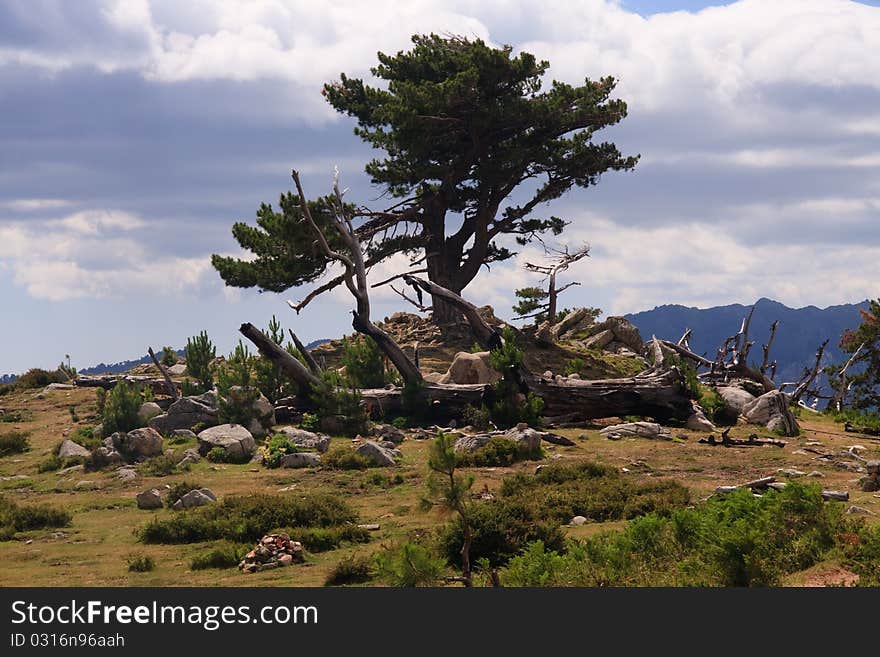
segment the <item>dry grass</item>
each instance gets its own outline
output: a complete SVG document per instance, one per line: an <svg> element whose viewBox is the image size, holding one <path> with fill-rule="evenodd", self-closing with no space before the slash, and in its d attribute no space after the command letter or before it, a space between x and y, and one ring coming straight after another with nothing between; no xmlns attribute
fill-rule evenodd
<svg viewBox="0 0 880 657"><path fill-rule="evenodd" d="M200 462L189 472L160 478L143 476L131 483L120 482L111 471L85 473L81 471L37 473L37 466L73 428L68 407L76 403L83 426L90 421L95 395L94 389L16 392L3 398L2 405L8 411L26 410L23 421L3 427L30 433L31 451L0 458L0 478L24 475L28 478L0 481L0 491L20 503L48 503L71 511L73 524L61 530L43 530L22 534L31 544L19 540L0 542L0 560L13 565L0 573L0 586L68 585L79 586L321 586L338 561L353 554L366 555L410 534L434 529L445 520L434 511L420 511L419 502L424 493L428 442L408 440L401 445L405 460L398 470L405 482L386 489L369 481L372 471L270 470L254 464L235 465ZM189 570L192 558L208 550L211 543L183 545L145 545L138 543L133 530L153 517L175 513L169 510L147 511L136 509L135 493L153 486L173 485L183 479L196 480L220 496L258 492L296 494L317 491L340 493L358 512L362 523L379 523L370 543L309 556L307 564L244 576L236 569ZM576 441L575 447L544 446L550 463L555 459L588 459L631 471L626 475L643 480L650 477L675 478L690 488L696 499L709 495L718 485L737 483L773 473L784 467L823 472L822 487L849 490L852 503L877 512L868 522L880 521L880 499L857 490L858 475L815 458L815 454L794 454L809 441L820 441L826 449L838 449L858 443L867 447L866 458L880 458L880 442L845 433L828 419L802 418L803 433L786 447L726 448L696 444L700 435L686 430L671 430L683 442L636 439L609 441L599 435L598 428L561 431ZM525 461L508 468L475 468L474 491L497 491L505 473L533 471L538 463ZM133 552L156 560L155 570L129 573L127 559ZM588 537L599 531L621 527L622 523L603 523L565 529L573 537ZM756 427L736 427L732 435L744 438ZM92 491L75 487L81 481L94 481Z"/></svg>

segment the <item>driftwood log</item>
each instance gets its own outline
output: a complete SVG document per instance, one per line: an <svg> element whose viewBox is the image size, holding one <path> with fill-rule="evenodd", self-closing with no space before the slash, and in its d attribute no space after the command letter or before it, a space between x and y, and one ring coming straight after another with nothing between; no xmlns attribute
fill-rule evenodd
<svg viewBox="0 0 880 657"><path fill-rule="evenodd" d="M109 374L105 375L80 375L74 380L74 384L78 387L98 387L109 390L115 387L120 380L124 380L128 383L143 387L149 387L155 394L167 394L167 388L165 380L161 378L142 376L119 374Z"/></svg>

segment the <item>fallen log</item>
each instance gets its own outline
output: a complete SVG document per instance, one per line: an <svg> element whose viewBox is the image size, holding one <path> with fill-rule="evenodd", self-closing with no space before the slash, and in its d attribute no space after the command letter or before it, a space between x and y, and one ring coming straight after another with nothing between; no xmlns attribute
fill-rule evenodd
<svg viewBox="0 0 880 657"><path fill-rule="evenodd" d="M729 428L722 433L720 442L714 435L710 435L704 438L699 439L697 443L713 446L736 447L743 447L764 446L768 445L783 448L788 444L784 441L770 438L760 438L756 434L752 434L746 439L737 439L729 437Z"/></svg>
<svg viewBox="0 0 880 657"><path fill-rule="evenodd" d="M304 365L300 361L270 339L256 327L249 323L245 323L240 326L239 331L256 346L260 354L278 366L285 374L289 376L300 386L300 390L306 395L316 386L320 384L320 380Z"/></svg>
<svg viewBox="0 0 880 657"><path fill-rule="evenodd" d="M167 394L166 383L164 379L145 376L140 376L121 374L111 374L109 375L79 375L74 381L74 385L78 387L98 387L109 390L115 387L120 380L143 387L149 386L154 393L159 394Z"/></svg>

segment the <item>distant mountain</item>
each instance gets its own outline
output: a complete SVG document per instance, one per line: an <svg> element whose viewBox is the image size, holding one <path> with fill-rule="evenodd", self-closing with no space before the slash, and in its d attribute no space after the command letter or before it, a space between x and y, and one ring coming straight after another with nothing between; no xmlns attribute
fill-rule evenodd
<svg viewBox="0 0 880 657"><path fill-rule="evenodd" d="M842 361L842 353L838 346L839 339L844 330L857 327L860 322L859 310L869 307L867 300L858 304L845 304L821 309L814 306L791 308L767 298L761 298L756 303L749 334L750 339L756 341L749 358L760 363L762 356L761 345L768 339L771 322L779 319L779 326L771 351L771 358L778 361L776 381L780 383L799 379L804 367L814 363L816 350L823 341L829 338L822 364ZM737 333L750 307L737 304L701 309L676 305L666 305L626 316L639 330L646 341L652 336L677 341L688 327L692 330L690 345L695 352L712 359L725 339Z"/></svg>
<svg viewBox="0 0 880 657"><path fill-rule="evenodd" d="M18 376L11 374L7 374L5 375L0 375L0 384L7 384L15 382Z"/></svg>

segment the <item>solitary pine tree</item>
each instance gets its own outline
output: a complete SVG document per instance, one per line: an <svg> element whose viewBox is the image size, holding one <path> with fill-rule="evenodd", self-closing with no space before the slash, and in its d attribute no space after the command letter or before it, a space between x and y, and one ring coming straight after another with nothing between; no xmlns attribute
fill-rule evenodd
<svg viewBox="0 0 880 657"><path fill-rule="evenodd" d="M324 86L323 94L334 108L357 119L356 135L386 154L365 167L373 182L399 201L386 211L357 210L359 238L368 245L367 264L372 265L400 252L412 255L412 263L432 281L459 294L476 276L482 267L512 258L510 235L521 245L549 231L558 236L567 223L558 217L534 214L537 208L576 187L592 187L607 170L632 170L639 157L624 157L612 142L593 143L594 133L625 118L626 102L610 98L617 82L610 76L576 86L554 81L542 92L542 78L550 65L525 52L514 55L512 47L492 48L482 41L434 35L414 35L412 50L391 55L378 53L379 65L372 69L373 75L386 83L383 88L367 86L363 80L345 76ZM300 213L292 196L284 195L280 214L264 203L258 213L257 228L238 222L232 230L241 245L257 256L249 261L213 256L213 264L228 285L279 291L318 278L328 265L299 224ZM434 322L444 323L457 317L457 312L441 298L433 298ZM319 290L342 283L338 277ZM327 206L317 201L313 213ZM314 295L299 304L302 308Z"/></svg>

